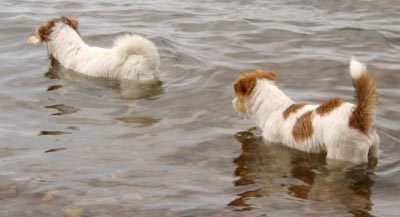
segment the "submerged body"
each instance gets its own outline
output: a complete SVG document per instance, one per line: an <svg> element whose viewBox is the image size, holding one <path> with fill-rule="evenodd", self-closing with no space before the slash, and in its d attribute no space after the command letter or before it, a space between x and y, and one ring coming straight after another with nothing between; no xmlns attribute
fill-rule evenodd
<svg viewBox="0 0 400 217"><path fill-rule="evenodd" d="M41 41L45 43L50 56L56 59L63 67L89 76L142 81L157 79L159 70L160 61L157 49L153 43L143 37L136 35L127 35L121 36L114 42L114 46L110 49L88 46L81 38L77 30L78 25L77 21L66 17L51 20L37 30Z"/></svg>
<svg viewBox="0 0 400 217"><path fill-rule="evenodd" d="M348 103L339 98L331 99L320 105L309 105L301 103L296 103L284 94L275 84L276 78L269 72L260 72L242 74L235 83L235 91L236 97L233 102L234 108L238 111L253 117L262 130L264 139L269 142L280 143L292 148L311 153L326 153L328 158L352 162L356 164L365 163L378 157L379 138L372 123L373 116L372 111L376 103L376 91L364 65L356 60L351 61L351 73L356 91L357 104Z"/></svg>

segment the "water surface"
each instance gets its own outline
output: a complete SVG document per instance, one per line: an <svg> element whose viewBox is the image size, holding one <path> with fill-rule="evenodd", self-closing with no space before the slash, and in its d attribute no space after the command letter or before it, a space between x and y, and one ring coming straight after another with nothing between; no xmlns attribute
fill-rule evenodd
<svg viewBox="0 0 400 217"><path fill-rule="evenodd" d="M0 193L0 216L396 216L400 211L400 132L400 90L400 62L400 4L394 0L382 2L369 0L357 1L250 1L103 1L74 2L70 1L5 1L0 3ZM281 88L296 101L319 103L331 97L341 97L351 101L354 92L348 72L348 59L352 54L367 64L378 86L379 100L376 122L381 141L382 154L377 168L371 172L361 171L336 171L327 167L323 156L306 154L263 143L253 121L239 118L231 106L233 81L241 71L257 68L275 70L278 74ZM127 33L138 33L154 41L160 51L162 87L144 97L137 97L128 84L115 86L113 82L93 81L66 72L60 78L48 76L50 62L43 46L26 45L26 40L43 21L62 15L73 16L79 18L81 35L89 45L109 47L116 36Z"/></svg>

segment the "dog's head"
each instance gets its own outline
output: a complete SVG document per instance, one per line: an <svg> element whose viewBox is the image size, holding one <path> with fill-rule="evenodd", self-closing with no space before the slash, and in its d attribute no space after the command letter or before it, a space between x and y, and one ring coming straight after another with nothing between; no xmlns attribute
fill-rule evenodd
<svg viewBox="0 0 400 217"><path fill-rule="evenodd" d="M79 24L77 20L73 18L65 17L67 16L61 16L63 17L51 19L49 20L41 26L39 28L37 31L38 35L32 36L28 39L28 43L32 44L36 44L40 42L47 42L50 40L49 37L52 31L52 28L58 23L63 23L69 26L73 29L78 33L79 33L78 28Z"/></svg>
<svg viewBox="0 0 400 217"><path fill-rule="evenodd" d="M261 70L255 70L251 72L244 72L235 80L234 85L233 84L235 97L232 103L235 110L239 112L244 114L248 114L247 102L252 96L254 90L257 84L257 80L264 79L266 79L273 82L277 82L277 77L275 73L273 72L269 72Z"/></svg>

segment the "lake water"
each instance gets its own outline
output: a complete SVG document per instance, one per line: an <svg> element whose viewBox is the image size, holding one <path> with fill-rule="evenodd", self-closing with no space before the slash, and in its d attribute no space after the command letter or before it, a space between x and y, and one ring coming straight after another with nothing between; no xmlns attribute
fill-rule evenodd
<svg viewBox="0 0 400 217"><path fill-rule="evenodd" d="M2 0L0 7L0 216L281 216L398 216L400 212L400 61L400 4L398 0L376 1L371 0L349 1L270 0L266 1L126 1L20 1ZM348 60L352 54L367 64L378 88L379 98L376 120L382 152L378 166L372 171L345 171L328 169L323 156L306 154L263 143L253 120L240 118L232 107L232 83L241 71L257 68L273 70L278 73L281 88L296 101L319 103L331 97L341 97L352 102L354 92L348 72ZM114 38L125 33L138 33L154 41L160 51L162 86L157 91L139 99L127 88L114 88L84 79L67 72L60 78L46 77L50 64L44 46L26 45L26 41L45 20L63 15L79 18L81 35L89 45L110 47Z"/></svg>

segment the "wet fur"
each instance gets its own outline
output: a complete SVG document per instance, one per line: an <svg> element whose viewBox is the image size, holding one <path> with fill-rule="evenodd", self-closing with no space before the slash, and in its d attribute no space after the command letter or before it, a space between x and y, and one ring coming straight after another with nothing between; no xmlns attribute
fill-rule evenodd
<svg viewBox="0 0 400 217"><path fill-rule="evenodd" d="M52 19L43 24L37 31L40 42L45 44L50 57L55 59L64 67L82 74L95 77L102 77L116 79L122 79L140 81L157 80L158 76L160 62L158 51L154 44L150 41L138 35L124 35L117 38L114 42L114 46L110 49L88 46L81 38L78 30L79 24L77 20L63 16L63 17Z"/></svg>
<svg viewBox="0 0 400 217"><path fill-rule="evenodd" d="M356 105L346 102L339 98L330 99L319 105L310 105L302 103L295 103L280 90L276 84L277 80L275 73L258 70L252 73L248 72L242 73L233 84L235 97L232 103L234 108L239 112L254 118L263 132L263 137L266 141L274 143L281 143L287 146L303 151L313 153L326 153L328 158L352 162L357 164L375 161L378 157L379 138L373 125L373 111L376 105L376 89L370 76L367 72L364 64L352 58L350 66L350 72L356 92Z"/></svg>

